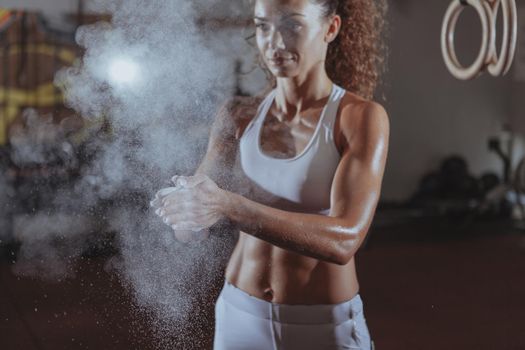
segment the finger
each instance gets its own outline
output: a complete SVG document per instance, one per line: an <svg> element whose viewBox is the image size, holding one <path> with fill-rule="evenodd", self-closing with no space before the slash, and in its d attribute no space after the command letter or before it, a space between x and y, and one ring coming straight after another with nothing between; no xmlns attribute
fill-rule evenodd
<svg viewBox="0 0 525 350"><path fill-rule="evenodd" d="M158 207L162 204L161 202L161 198L160 194L161 190L160 190L156 192L154 197L149 203L151 207Z"/></svg>
<svg viewBox="0 0 525 350"><path fill-rule="evenodd" d="M176 187L180 186L178 184L178 179L182 178L182 176L178 175L174 175L170 180L172 184L176 186Z"/></svg>
<svg viewBox="0 0 525 350"><path fill-rule="evenodd" d="M187 215L183 215L176 213L178 214L174 214L166 215L162 216L163 222L168 225L175 229L191 230L202 229L203 225L198 217L193 216L189 217ZM175 228L172 226L175 225Z"/></svg>
<svg viewBox="0 0 525 350"><path fill-rule="evenodd" d="M161 216L162 219L164 223L170 226L175 224L179 222L181 219L180 215L176 214L168 213L166 214Z"/></svg>
<svg viewBox="0 0 525 350"><path fill-rule="evenodd" d="M207 210L206 207L197 202L186 197L179 197L177 198L171 198L164 200L161 209L163 209L167 212L173 212L184 211L190 214L199 213L205 210Z"/></svg>
<svg viewBox="0 0 525 350"><path fill-rule="evenodd" d="M162 207L156 210L156 214L160 216L169 220L186 220L193 221L199 223L206 223L213 219L216 215L205 208L190 208L184 204L182 205L175 205L167 207Z"/></svg>
<svg viewBox="0 0 525 350"><path fill-rule="evenodd" d="M158 208L162 206L162 203L160 199L158 198L156 198L151 201L150 202L150 206L156 208Z"/></svg>
<svg viewBox="0 0 525 350"><path fill-rule="evenodd" d="M187 182L186 176L176 175L171 178L171 182L177 187L185 187L185 186Z"/></svg>
<svg viewBox="0 0 525 350"><path fill-rule="evenodd" d="M176 213L176 211L167 212L163 207L160 207L155 210L155 214L159 216L163 219L164 219L164 216L171 214Z"/></svg>
<svg viewBox="0 0 525 350"><path fill-rule="evenodd" d="M190 221L181 221L171 225L171 228L174 230L187 230L192 231L199 230L202 228L197 223Z"/></svg>
<svg viewBox="0 0 525 350"><path fill-rule="evenodd" d="M193 194L191 190L186 188L182 188L177 191L170 194L162 198L161 199L161 204L166 207L168 206L181 204L182 203L193 203Z"/></svg>
<svg viewBox="0 0 525 350"><path fill-rule="evenodd" d="M208 178L206 175L202 174L197 174L193 176L175 176L172 178L172 182L178 187L182 187L189 188L193 187L204 181Z"/></svg>
<svg viewBox="0 0 525 350"><path fill-rule="evenodd" d="M207 228L211 226L210 221L213 225L217 220L207 212L198 213L178 212L176 213L166 213L161 217L164 223L170 226L174 229L192 230L197 231Z"/></svg>
<svg viewBox="0 0 525 350"><path fill-rule="evenodd" d="M156 198L160 199L177 190L179 189L176 187L166 187L168 188L163 188L156 193L155 198L158 199Z"/></svg>
<svg viewBox="0 0 525 350"><path fill-rule="evenodd" d="M171 212L165 211L163 214L161 208L159 215L162 219L162 220L166 225L170 225L177 224L181 222L192 222L197 223L201 226L204 226L200 223L208 222L209 220L207 213L201 212L190 212L182 210L174 211L169 211Z"/></svg>
<svg viewBox="0 0 525 350"><path fill-rule="evenodd" d="M210 220L204 220L202 216L201 218L183 219L179 219L179 220L171 218L167 220L172 229L177 230L188 230L192 231L196 233L200 231L209 229L217 220L214 219Z"/></svg>

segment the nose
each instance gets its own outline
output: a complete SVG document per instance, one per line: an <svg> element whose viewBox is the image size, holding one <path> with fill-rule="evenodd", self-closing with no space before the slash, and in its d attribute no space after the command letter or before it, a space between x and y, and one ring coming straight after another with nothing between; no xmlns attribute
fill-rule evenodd
<svg viewBox="0 0 525 350"><path fill-rule="evenodd" d="M279 30L273 30L270 36L270 48L273 50L280 49L285 49L284 40Z"/></svg>

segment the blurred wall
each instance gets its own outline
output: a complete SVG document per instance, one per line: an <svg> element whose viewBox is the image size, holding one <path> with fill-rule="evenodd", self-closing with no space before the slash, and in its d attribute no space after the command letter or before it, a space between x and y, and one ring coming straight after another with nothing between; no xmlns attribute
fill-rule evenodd
<svg viewBox="0 0 525 350"><path fill-rule="evenodd" d="M383 184L383 199L396 200L407 198L417 187L419 180L425 172L438 168L443 157L455 153L466 158L472 175L477 176L490 169L502 177L502 164L497 156L487 151L487 138L501 134L502 124L510 118L511 105L510 94L512 90L512 72L503 77L495 78L486 73L471 81L456 80L448 71L443 61L440 46L440 36L442 20L450 1L435 0L431 1L401 0L389 1L391 26L390 43L390 70L386 78L389 85L385 88L388 100L385 105L391 121L391 138L388 163ZM463 12L457 24L456 47L460 61L466 66L475 60L481 43L481 26L476 12L469 8Z"/></svg>
<svg viewBox="0 0 525 350"><path fill-rule="evenodd" d="M525 4L522 2L518 2L518 42L515 62L514 67L511 97L512 102L511 105L511 123L514 129L518 130L525 135ZM521 139L519 153L515 156L523 156L525 153L525 139Z"/></svg>

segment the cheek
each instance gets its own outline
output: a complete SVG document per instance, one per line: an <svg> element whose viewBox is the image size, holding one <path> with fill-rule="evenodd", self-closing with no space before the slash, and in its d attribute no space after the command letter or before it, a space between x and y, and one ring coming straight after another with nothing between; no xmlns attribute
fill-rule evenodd
<svg viewBox="0 0 525 350"><path fill-rule="evenodd" d="M260 53L263 57L266 49L266 46L264 38L257 36L256 39L256 43L258 50L259 54Z"/></svg>
<svg viewBox="0 0 525 350"><path fill-rule="evenodd" d="M259 50L261 50L263 47L263 41L264 41L262 37L259 35L257 35L255 36L256 44Z"/></svg>
<svg viewBox="0 0 525 350"><path fill-rule="evenodd" d="M301 45L301 49L304 56L304 52L308 53L308 58L313 59L323 55L323 51L325 46L322 35L312 35L311 37L305 38Z"/></svg>
<svg viewBox="0 0 525 350"><path fill-rule="evenodd" d="M318 29L311 29L302 32L293 37L292 42L293 46L302 52L307 51L311 51L309 50L315 49L321 46L323 39L322 32Z"/></svg>
<svg viewBox="0 0 525 350"><path fill-rule="evenodd" d="M315 47L315 42L306 40L306 38L302 38L298 40L298 41L294 43L293 50L295 52L299 55L299 60L302 61L309 61L314 54L315 56L316 45Z"/></svg>

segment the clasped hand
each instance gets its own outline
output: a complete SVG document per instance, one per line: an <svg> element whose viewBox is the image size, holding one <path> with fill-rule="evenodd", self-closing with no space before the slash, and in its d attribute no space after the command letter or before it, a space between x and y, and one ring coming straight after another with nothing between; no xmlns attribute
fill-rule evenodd
<svg viewBox="0 0 525 350"><path fill-rule="evenodd" d="M198 174L194 176L176 176L172 177L171 181L175 186L161 189L156 194L150 205L156 209L155 212L161 219L175 231L176 238L182 241L199 240L206 238L209 234L208 229L223 217L221 209L221 205L224 193L209 177L203 174Z"/></svg>

